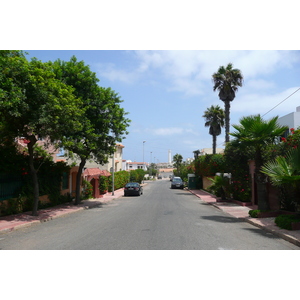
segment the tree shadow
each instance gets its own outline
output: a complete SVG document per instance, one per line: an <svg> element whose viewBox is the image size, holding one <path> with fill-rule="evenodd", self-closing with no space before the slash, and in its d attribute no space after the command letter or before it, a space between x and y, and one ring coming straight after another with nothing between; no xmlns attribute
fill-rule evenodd
<svg viewBox="0 0 300 300"><path fill-rule="evenodd" d="M200 218L207 220L223 223L239 223L244 222L244 220L232 217L226 216L219 216L215 215L213 216L201 216Z"/></svg>
<svg viewBox="0 0 300 300"><path fill-rule="evenodd" d="M277 240L281 239L281 238L275 235L270 232L264 230L260 228L242 228L245 230L252 232L256 234L258 234L264 237L267 237L271 239L277 239Z"/></svg>

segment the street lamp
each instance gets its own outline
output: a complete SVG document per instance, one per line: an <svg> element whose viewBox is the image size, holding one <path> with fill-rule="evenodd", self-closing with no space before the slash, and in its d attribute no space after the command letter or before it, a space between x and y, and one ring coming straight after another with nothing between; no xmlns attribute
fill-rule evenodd
<svg viewBox="0 0 300 300"><path fill-rule="evenodd" d="M144 145L146 141L143 141L143 170L145 170L144 163L145 165L144 158ZM144 176L143 178L143 184L144 182Z"/></svg>
<svg viewBox="0 0 300 300"><path fill-rule="evenodd" d="M112 196L114 196L114 170L115 166L114 159L115 153L113 153L112 164Z"/></svg>
<svg viewBox="0 0 300 300"><path fill-rule="evenodd" d="M150 152L150 176L152 176L152 152Z"/></svg>

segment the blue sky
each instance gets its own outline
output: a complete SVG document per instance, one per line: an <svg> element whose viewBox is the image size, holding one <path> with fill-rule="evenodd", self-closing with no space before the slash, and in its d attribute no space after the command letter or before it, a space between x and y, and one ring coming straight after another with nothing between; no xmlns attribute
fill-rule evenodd
<svg viewBox="0 0 300 300"><path fill-rule="evenodd" d="M185 158L192 157L194 150L212 147L212 139L204 125L203 112L212 105L224 106L218 98L217 92L213 92L212 75L222 65L226 65L230 62L244 74L244 85L237 93L231 107L231 124L237 123L242 116L259 113L264 114L296 90L299 86L300 52L287 50L298 50L298 3L294 0L286 0L284 5L275 4L270 7L269 2L255 0L242 6L231 0L226 1L202 2L191 0L174 2L154 0L150 2L133 0L124 1L118 0L96 2L87 0L79 5L65 1L55 1L50 5L31 0L24 3L18 3L18 10L14 2L5 2L3 9L4 13L0 21L4 30L1 36L0 49L35 49L39 51L26 51L44 61L57 59L68 60L73 54L80 60L84 60L98 76L101 86L110 87L118 93L124 101L122 105L132 121L129 130L129 135L123 140L124 148L124 159L135 161L143 161L143 140L145 162L167 162L169 149L173 157L177 152ZM265 116L283 115L294 111L300 103L300 91ZM223 147L224 130L217 140L218 147ZM282 49L277 51L271 49Z"/></svg>
<svg viewBox="0 0 300 300"><path fill-rule="evenodd" d="M193 51L183 50L140 50L136 51L130 50L93 50L80 51L64 50L60 51L52 50L43 50L35 51L27 50L30 58L34 56L43 61L60 59L67 60L73 55L90 66L100 80L99 85L106 87L110 87L118 93L124 101L121 106L129 113L128 117L132 120L129 130L129 134L123 141L124 147L123 158L134 161L143 161L143 156L146 162L167 162L169 149L173 156L177 153L181 154L184 158L193 157L193 150L212 147L212 138L204 124L203 112L212 105L218 105L224 109L224 103L218 99L218 92L213 92L212 74L222 65L226 66L229 62L233 63L234 67L240 69L244 77L244 83L237 93L235 98L231 105L231 124L237 124L241 117L252 114L265 114L266 119L276 115L281 116L294 111L300 104L300 90L269 113L266 113L299 88L300 68L300 51L251 50L224 51L216 50L199 50ZM221 135L217 139L218 147L224 148L224 128Z"/></svg>

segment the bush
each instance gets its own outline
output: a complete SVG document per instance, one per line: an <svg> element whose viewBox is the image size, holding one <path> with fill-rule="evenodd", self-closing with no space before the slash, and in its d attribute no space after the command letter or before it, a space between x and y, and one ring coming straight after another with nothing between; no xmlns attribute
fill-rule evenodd
<svg viewBox="0 0 300 300"><path fill-rule="evenodd" d="M225 171L225 162L224 155L220 154L207 154L203 156L199 156L195 163L195 174L199 176L214 176L217 172L224 173Z"/></svg>
<svg viewBox="0 0 300 300"><path fill-rule="evenodd" d="M114 190L120 189L121 188L125 186L125 185L129 180L129 173L126 171L119 171L114 173ZM111 192L112 190L112 177L111 175L108 179L108 191Z"/></svg>
<svg viewBox="0 0 300 300"><path fill-rule="evenodd" d="M300 222L300 216L298 215L279 215L279 216L275 218L275 224L279 227L283 229L292 230L292 223L299 222Z"/></svg>
<svg viewBox="0 0 300 300"><path fill-rule="evenodd" d="M141 183L144 178L144 177L146 173L143 169L138 169L130 171L130 181L135 182Z"/></svg>
<svg viewBox="0 0 300 300"><path fill-rule="evenodd" d="M249 172L249 159L251 156L248 149L243 149L233 141L232 141L226 145L224 158L225 158L226 171L231 174L231 190L232 198L239 201L246 202L251 201L251 178Z"/></svg>
<svg viewBox="0 0 300 300"><path fill-rule="evenodd" d="M109 179L107 176L99 176L99 188L100 194L104 194L108 191Z"/></svg>
<svg viewBox="0 0 300 300"><path fill-rule="evenodd" d="M85 180L83 180L83 189L81 197L82 200L88 199L92 198L93 194L93 188L91 183Z"/></svg>
<svg viewBox="0 0 300 300"><path fill-rule="evenodd" d="M259 213L262 211L259 210L249 210L249 215L253 218L257 218Z"/></svg>
<svg viewBox="0 0 300 300"><path fill-rule="evenodd" d="M221 176L215 176L214 179L208 178L212 181L212 185L207 190L213 193L218 197L220 197L223 199L221 200L226 200L226 197L228 193L229 187L229 178L224 176L223 172L222 174L221 172Z"/></svg>

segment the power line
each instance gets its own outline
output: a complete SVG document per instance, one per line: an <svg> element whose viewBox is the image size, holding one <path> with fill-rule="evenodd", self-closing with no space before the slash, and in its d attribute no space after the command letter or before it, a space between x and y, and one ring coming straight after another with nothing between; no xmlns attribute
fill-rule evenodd
<svg viewBox="0 0 300 300"><path fill-rule="evenodd" d="M278 104L271 109L266 113L263 115L262 114L262 118L264 116L274 109L278 106L285 101L294 94L300 90L300 88L298 88L298 89L286 98L283 100Z"/></svg>

